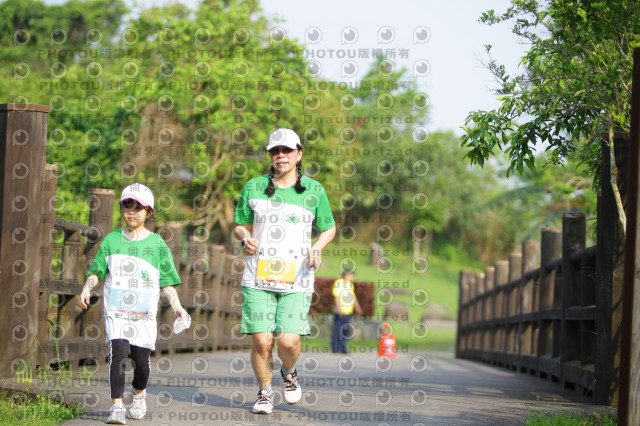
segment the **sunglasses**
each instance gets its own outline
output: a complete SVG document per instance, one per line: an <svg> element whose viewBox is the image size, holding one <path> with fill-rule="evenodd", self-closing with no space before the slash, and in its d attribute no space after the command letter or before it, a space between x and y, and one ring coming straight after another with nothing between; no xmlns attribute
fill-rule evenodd
<svg viewBox="0 0 640 426"><path fill-rule="evenodd" d="M287 147L281 147L279 148L278 147L271 149L269 152L270 155L279 155L280 153L289 154L294 151L294 149Z"/></svg>
<svg viewBox="0 0 640 426"><path fill-rule="evenodd" d="M122 206L125 210L132 211L139 211L145 209L145 207L143 206L135 200L131 199L126 199L122 201Z"/></svg>

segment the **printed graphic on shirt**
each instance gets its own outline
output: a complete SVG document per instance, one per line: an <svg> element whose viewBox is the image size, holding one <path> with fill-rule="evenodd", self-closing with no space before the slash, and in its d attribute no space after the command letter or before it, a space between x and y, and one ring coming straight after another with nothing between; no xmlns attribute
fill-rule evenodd
<svg viewBox="0 0 640 426"><path fill-rule="evenodd" d="M133 315L138 318L140 318L149 314L150 306L150 295L132 290L112 289L110 295L107 307L107 311L115 311L117 316L119 314L125 314L129 316Z"/></svg>

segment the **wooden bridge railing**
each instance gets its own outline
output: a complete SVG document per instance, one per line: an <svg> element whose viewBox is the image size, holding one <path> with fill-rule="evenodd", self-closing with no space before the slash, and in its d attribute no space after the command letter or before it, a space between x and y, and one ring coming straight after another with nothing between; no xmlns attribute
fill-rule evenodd
<svg viewBox="0 0 640 426"><path fill-rule="evenodd" d="M497 261L495 266L486 268L483 275L463 270L460 279L460 314L457 356L475 359L552 379L560 380L585 391L593 389L595 378L595 315L595 247L584 249L586 224L584 214L564 216L562 231L548 228L542 230L542 243L528 242L523 244L522 253L512 253L508 261ZM558 258L561 247L563 256Z"/></svg>
<svg viewBox="0 0 640 426"><path fill-rule="evenodd" d="M620 336L624 239L610 182L609 167L609 149L606 143L603 147L602 190L598 198L597 245L586 249L586 219L583 213L564 214L561 229L542 228L540 242L524 242L520 253L512 253L507 260L500 260L480 273L465 270L460 273L459 311L456 356L481 361L560 382L564 386L591 396L598 404L617 404L620 355ZM628 134L616 134L615 155L619 171L618 185L626 210L626 158L628 150Z"/></svg>

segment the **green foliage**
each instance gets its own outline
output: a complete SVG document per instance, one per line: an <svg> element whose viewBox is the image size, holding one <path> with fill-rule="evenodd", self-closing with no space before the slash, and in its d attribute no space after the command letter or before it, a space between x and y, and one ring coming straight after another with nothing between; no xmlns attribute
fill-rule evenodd
<svg viewBox="0 0 640 426"><path fill-rule="evenodd" d="M593 177L601 164L600 149L603 136L611 131L629 131L632 60L633 47L640 46L640 4L626 0L598 1L578 1L554 0L549 2L513 0L511 5L503 15L491 10L482 15L481 21L490 25L507 21L513 23L512 31L532 46L520 62L525 71L512 77L504 67L491 58L487 65L499 84L495 91L502 105L494 111L472 111L467 118L461 145L469 149L467 156L472 163L482 165L498 150L506 152L509 160L508 173L515 171L522 174L526 168L535 169L535 145L542 142L546 148L548 161L553 164L561 164L565 158L573 158L586 164Z"/></svg>
<svg viewBox="0 0 640 426"><path fill-rule="evenodd" d="M463 160L464 152L451 132L429 134L426 125L429 108L428 97L404 69L392 70L386 58L378 57L358 84L340 84L315 78L299 42L269 33L274 24L265 19L256 1L202 2L193 10L179 3L146 9L137 16L126 18L127 11L122 0L72 1L62 6L48 6L35 1L8 0L0 4L1 66L13 79L0 80L0 92L7 101L49 104L47 161L60 167L57 214L75 222L87 223L89 190L96 187L118 189L136 180L152 186L157 200L157 223L180 221L227 243L232 224L235 199L248 179L266 173L270 162L264 151L267 135L276 127L292 127L304 141L304 173L323 182L338 223L356 229L358 241L390 242L399 248L408 249L416 231L435 237L435 247L452 253L451 258L462 259L468 254L490 256L510 250L523 221L515 217L505 226L504 213L482 207L501 191L492 166L483 171L467 166Z"/></svg>
<svg viewBox="0 0 640 426"><path fill-rule="evenodd" d="M592 416L574 415L567 411L562 412L558 414L549 415L543 414L535 414L530 411L525 419L524 424L528 426L613 426L617 424L617 420L615 416L602 415L594 411Z"/></svg>
<svg viewBox="0 0 640 426"><path fill-rule="evenodd" d="M77 417L83 414L84 410L55 402L41 395L36 395L32 396L21 392L11 393L4 391L0 391L0 424L5 425L22 425L27 424L37 426L44 426L55 425L72 418Z"/></svg>
<svg viewBox="0 0 640 426"><path fill-rule="evenodd" d="M585 213L588 218L596 218L597 196L593 189L593 179L582 176L576 162L569 162L565 165L550 165L538 166L545 161L542 154L535 157L535 167L531 169L525 169L514 187L503 191L491 198L480 208L480 212L494 209L506 213L507 217L517 218L522 223L527 224L528 228L520 227L518 234L521 241L525 241L538 238L541 227L561 227L561 218L564 213L579 212Z"/></svg>

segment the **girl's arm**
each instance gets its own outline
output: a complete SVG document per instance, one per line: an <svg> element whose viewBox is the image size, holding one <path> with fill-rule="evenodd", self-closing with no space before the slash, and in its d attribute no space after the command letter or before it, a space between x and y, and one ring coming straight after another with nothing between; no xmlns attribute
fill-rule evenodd
<svg viewBox="0 0 640 426"><path fill-rule="evenodd" d="M322 252L324 249L332 240L335 236L336 232L336 228L335 225L330 228L326 230L321 232L316 243L312 247L307 257L306 262L306 266L309 268L313 268L318 269L322 262Z"/></svg>
<svg viewBox="0 0 640 426"><path fill-rule="evenodd" d="M98 276L95 274L91 274L93 275L88 276L86 281L84 285L78 301L79 306L84 309L87 309L90 302L90 292L99 282Z"/></svg>
<svg viewBox="0 0 640 426"><path fill-rule="evenodd" d="M162 291L166 296L174 312L177 317L183 317L183 314L186 318L186 312L182 306L180 302L178 297L177 292L174 286L166 286L162 287Z"/></svg>

